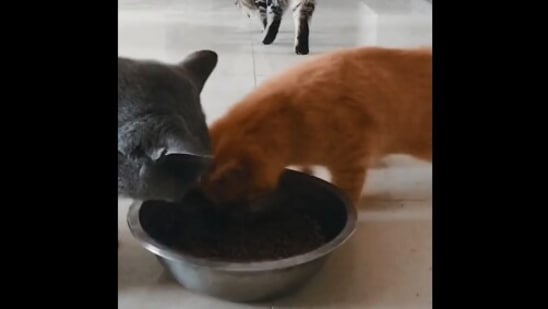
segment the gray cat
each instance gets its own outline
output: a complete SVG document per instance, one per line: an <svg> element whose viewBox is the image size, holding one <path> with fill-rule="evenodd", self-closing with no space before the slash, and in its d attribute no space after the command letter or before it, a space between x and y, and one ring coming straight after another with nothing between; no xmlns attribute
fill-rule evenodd
<svg viewBox="0 0 548 309"><path fill-rule="evenodd" d="M201 106L200 97L204 84L217 64L217 54L212 51L203 50L192 53L179 64L171 65L158 62L118 58L118 195L143 200L151 199L172 201L181 198L187 189L195 184L207 169L210 162L211 150L210 139L204 113Z"/></svg>

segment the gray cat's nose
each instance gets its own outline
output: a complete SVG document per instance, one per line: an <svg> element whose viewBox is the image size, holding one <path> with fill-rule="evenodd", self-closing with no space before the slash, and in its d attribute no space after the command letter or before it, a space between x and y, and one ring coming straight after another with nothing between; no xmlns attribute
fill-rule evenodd
<svg viewBox="0 0 548 309"><path fill-rule="evenodd" d="M199 181L202 176L208 169L212 161L211 157L202 156L186 154L175 154L171 155L167 155L163 161L164 167L171 173L175 176L190 181Z"/></svg>
<svg viewBox="0 0 548 309"><path fill-rule="evenodd" d="M143 196L148 198L159 199L169 201L176 201L181 199L189 189L197 185L208 170L211 163L211 157L207 157L185 154L174 154L162 156L159 160L144 163L139 170L140 184L140 188Z"/></svg>
<svg viewBox="0 0 548 309"><path fill-rule="evenodd" d="M146 178L146 176L150 168L149 168L148 164L143 164L139 170L139 178L141 179Z"/></svg>

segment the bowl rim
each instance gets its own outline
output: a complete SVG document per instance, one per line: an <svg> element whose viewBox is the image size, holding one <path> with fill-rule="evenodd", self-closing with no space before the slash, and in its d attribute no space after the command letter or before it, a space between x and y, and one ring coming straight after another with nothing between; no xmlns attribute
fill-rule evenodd
<svg viewBox="0 0 548 309"><path fill-rule="evenodd" d="M252 262L234 262L201 258L177 251L160 243L147 234L144 230L140 222L139 215L141 207L145 201L137 200L130 205L127 217L127 223L130 231L133 236L145 249L158 256L170 260L223 271L250 272L266 271L294 267L320 258L328 255L343 244L354 234L357 224L357 209L350 203L348 199L338 188L324 180L317 177L293 170L286 169L284 173L294 173L307 176L318 185L335 195L344 204L347 215L346 223L339 233L332 240L313 250L305 253L278 260L267 260Z"/></svg>

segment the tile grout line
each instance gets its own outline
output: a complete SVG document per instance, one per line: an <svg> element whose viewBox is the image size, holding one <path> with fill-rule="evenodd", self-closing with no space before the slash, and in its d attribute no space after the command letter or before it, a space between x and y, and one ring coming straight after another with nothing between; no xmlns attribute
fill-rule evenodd
<svg viewBox="0 0 548 309"><path fill-rule="evenodd" d="M254 87L255 89L257 86L257 78L256 74L255 59L254 48L252 45L252 54L253 70Z"/></svg>
<svg viewBox="0 0 548 309"><path fill-rule="evenodd" d="M256 88L257 84L256 68L256 64L255 57L253 33L252 32L250 27L249 30L249 35L251 47L252 56L253 74L254 84L254 88Z"/></svg>

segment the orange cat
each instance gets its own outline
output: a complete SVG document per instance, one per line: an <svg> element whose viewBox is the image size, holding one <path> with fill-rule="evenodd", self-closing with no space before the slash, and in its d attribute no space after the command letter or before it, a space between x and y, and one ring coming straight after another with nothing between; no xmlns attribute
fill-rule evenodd
<svg viewBox="0 0 548 309"><path fill-rule="evenodd" d="M432 146L432 48L397 49L374 47L363 47L340 50L314 57L283 72L267 81L253 91L210 127L215 164L204 181L204 189L212 199L221 202L239 202L252 200L276 187L278 179L284 168L290 165L318 165L327 167L332 176L332 182L346 193L353 204L359 200L368 169L375 161L388 154L408 154L424 160L431 160Z"/></svg>

